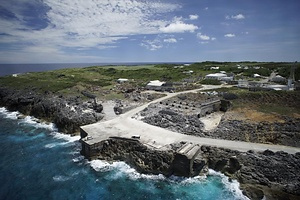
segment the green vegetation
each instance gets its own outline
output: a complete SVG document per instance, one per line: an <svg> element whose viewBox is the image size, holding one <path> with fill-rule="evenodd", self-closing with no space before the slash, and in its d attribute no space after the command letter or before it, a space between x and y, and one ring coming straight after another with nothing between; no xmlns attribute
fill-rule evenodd
<svg viewBox="0 0 300 200"><path fill-rule="evenodd" d="M202 79L204 80L200 81L201 84L212 85L221 85L221 82L219 80L211 79Z"/></svg>
<svg viewBox="0 0 300 200"><path fill-rule="evenodd" d="M158 80L170 82L180 82L186 79L199 80L209 73L215 73L221 71L225 71L229 73L234 73L238 77L246 76L251 77L256 73L265 76L269 76L272 71L276 71L285 77L289 76L291 66L296 65L293 63L268 63L246 62L233 63L231 62L208 62L196 63L189 65L167 64L135 66L95 66L83 68L63 69L52 71L21 74L16 77L10 76L0 77L0 86L3 86L22 89L26 88L41 92L47 91L59 94L70 95L76 94L86 90L95 94L98 96L105 91L109 91L111 97L120 95L113 89L118 78L126 78L131 80L131 81L128 87L141 87L151 80ZM220 82L216 80L203 80L199 83L206 84L220 84ZM295 78L300 80L300 66L298 63L295 72ZM220 68L217 70L211 70L212 66ZM249 69L243 69L246 65Z"/></svg>

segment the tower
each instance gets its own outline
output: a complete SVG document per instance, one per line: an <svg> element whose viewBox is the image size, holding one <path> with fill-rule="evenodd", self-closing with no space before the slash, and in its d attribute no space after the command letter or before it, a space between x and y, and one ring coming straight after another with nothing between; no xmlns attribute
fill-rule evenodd
<svg viewBox="0 0 300 200"><path fill-rule="evenodd" d="M288 81L288 88L291 89L293 88L293 84L295 81L295 70L297 62L297 60L294 65L291 66L290 75Z"/></svg>

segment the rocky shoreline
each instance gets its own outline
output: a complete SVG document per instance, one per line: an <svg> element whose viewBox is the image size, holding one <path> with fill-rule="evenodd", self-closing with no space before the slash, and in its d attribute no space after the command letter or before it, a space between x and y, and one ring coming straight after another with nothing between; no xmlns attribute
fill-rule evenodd
<svg viewBox="0 0 300 200"><path fill-rule="evenodd" d="M267 150L263 152L242 152L208 146L201 146L201 150L197 158L192 161L193 175L207 174L209 168L223 173L232 179L237 179L244 194L251 199L257 200L266 199L298 199L300 196L300 174L298 173L300 169L300 153L293 154L288 154L284 152L274 152ZM137 140L129 139L111 138L102 142L101 148L97 149L97 159L102 159L110 161L120 160L124 161L141 173L150 174L162 174L166 176L176 175L179 176L186 176L187 166L185 156L180 156L177 150L185 144L184 142L170 145L163 150L159 150L148 147L142 144Z"/></svg>
<svg viewBox="0 0 300 200"><path fill-rule="evenodd" d="M204 173L210 168L223 173L233 179L238 180L245 195L252 199L262 199L264 196L267 199L299 199L300 195L300 176L298 172L300 171L300 152L293 155L282 152L273 152L269 151L259 152L241 152L206 146L201 146L200 158L195 161L194 175ZM67 98L48 93L42 94L38 94L31 90L23 91L4 88L0 88L0 106L4 106L10 111L18 111L25 115L30 115L40 119L55 123L59 131L64 133L73 134L79 131L80 126L97 122L103 118L102 109L102 105L93 101L84 102L80 97L71 97ZM159 118L154 115L149 117L147 123L173 130L190 134L198 133L199 136L211 137L235 140L241 140L255 142L267 142L292 146L299 147L299 143L300 125L299 120L287 118L286 123L275 123L271 124L261 123L252 124L244 122L223 119L220 124L219 128L208 132L200 131L204 127L195 116L186 116L171 112L167 110L159 113ZM187 176L179 171L174 171L176 152L184 143L174 144L163 150L154 149L143 145L136 140L120 140L112 138L103 142L103 148L98 153L98 158L112 161L117 160L125 161L140 172L148 174L163 174L167 176L174 174L180 176ZM254 134L257 137L247 137Z"/></svg>
<svg viewBox="0 0 300 200"><path fill-rule="evenodd" d="M79 96L66 98L62 96L58 96L48 93L40 94L35 92L31 90L17 90L4 88L0 88L0 106L6 107L10 111L18 111L23 114L33 116L39 119L46 120L44 121L54 122L59 131L64 133L71 134L79 133L79 127L83 125L94 123L102 119L104 115L101 113L103 109L102 105L92 100L85 103Z"/></svg>

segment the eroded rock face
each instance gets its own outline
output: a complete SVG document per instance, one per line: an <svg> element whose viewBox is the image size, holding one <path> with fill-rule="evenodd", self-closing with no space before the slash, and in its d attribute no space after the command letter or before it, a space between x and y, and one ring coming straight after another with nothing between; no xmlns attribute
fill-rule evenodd
<svg viewBox="0 0 300 200"><path fill-rule="evenodd" d="M300 119L294 118L286 118L284 123L275 122L273 123L266 122L252 123L240 120L222 120L217 129L210 132L205 133L205 136L214 138L218 138L232 140L237 140L250 142L263 143L268 143L285 145L289 146L300 147Z"/></svg>
<svg viewBox="0 0 300 200"><path fill-rule="evenodd" d="M102 142L97 149L97 158L111 161L118 160L124 161L135 168L141 173L152 174L163 174L167 176L172 174L172 170L171 166L174 159L174 150L162 151L154 150L146 147L136 140L126 139L128 140L118 139L109 139Z"/></svg>
<svg viewBox="0 0 300 200"><path fill-rule="evenodd" d="M26 115L30 115L40 119L42 119L53 122L55 123L59 131L66 133L72 134L79 131L80 126L88 124L97 122L103 118L101 112L103 108L101 104L91 103L91 105L83 104L82 100L78 97L68 98L68 99L49 94L41 95L29 90L21 91L3 88L0 88L0 105L7 107L11 111L18 111Z"/></svg>
<svg viewBox="0 0 300 200"><path fill-rule="evenodd" d="M149 124L161 127L173 131L185 134L193 135L204 136L202 132L204 125L199 119L196 115L184 115L167 109L163 109L163 110L158 111L158 113L144 117L142 120L143 121Z"/></svg>
<svg viewBox="0 0 300 200"><path fill-rule="evenodd" d="M261 199L262 194L268 198L266 199L282 199L279 197L283 197L286 199L297 199L294 197L300 197L300 176L299 172L300 168L300 153L296 153L295 155L282 152L274 152L267 150L261 153L247 152L247 153L225 149L205 146L202 146L202 156L207 159L208 167L221 172L237 180L241 183L241 187L245 192L246 195L252 199Z"/></svg>

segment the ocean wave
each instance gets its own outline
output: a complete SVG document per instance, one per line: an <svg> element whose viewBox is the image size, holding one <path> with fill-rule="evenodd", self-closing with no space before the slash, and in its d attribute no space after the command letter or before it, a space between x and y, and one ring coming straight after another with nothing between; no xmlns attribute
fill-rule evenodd
<svg viewBox="0 0 300 200"><path fill-rule="evenodd" d="M228 190L232 193L233 193L236 198L242 200L251 200L248 197L244 196L240 188L240 185L238 181L236 180L232 180L230 181L228 177L223 174L219 172L217 172L211 169L209 169L209 175L212 175L221 177L222 182L225 186L227 190Z"/></svg>
<svg viewBox="0 0 300 200"><path fill-rule="evenodd" d="M42 128L47 129L51 131L57 131L57 129L54 124L54 123L41 122L36 118L31 116L27 116L23 119L20 119L20 122L23 123L29 124L37 128Z"/></svg>
<svg viewBox="0 0 300 200"><path fill-rule="evenodd" d="M53 177L53 180L57 182L62 182L66 181L70 179L69 177L60 175L57 175Z"/></svg>
<svg viewBox="0 0 300 200"><path fill-rule="evenodd" d="M15 111L16 112L11 112L6 109L7 108L1 107L0 108L0 113L4 115L5 118L13 119L17 119L19 114L21 114L19 112Z"/></svg>
<svg viewBox="0 0 300 200"><path fill-rule="evenodd" d="M25 116L20 113L21 112L15 111L13 112L9 111L4 107L0 107L0 112L3 116L5 118L14 119L12 120L17 120L20 122L18 123L23 123L31 125L37 128L42 128L47 129L53 131L57 131L57 129L54 124L55 123L39 122L41 121L36 118L31 116Z"/></svg>
<svg viewBox="0 0 300 200"><path fill-rule="evenodd" d="M73 142L71 143L78 141L79 141L80 137L81 136L73 136L61 133L55 131L50 134L54 137L54 138L64 140L68 142L66 143L70 143Z"/></svg>
<svg viewBox="0 0 300 200"><path fill-rule="evenodd" d="M126 176L130 178L132 180L145 179L161 181L163 180L166 181L183 184L183 185L196 183L199 182L204 182L202 181L206 179L206 176L198 176L191 178L180 177L176 176L172 176L168 178L161 174L158 175L144 174L138 172L133 168L124 162L116 161L118 162L109 162L101 160L94 160L89 162L90 166L96 171L101 172L115 171L113 179L115 179L125 175Z"/></svg>

